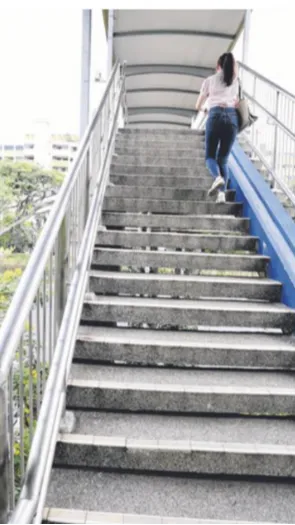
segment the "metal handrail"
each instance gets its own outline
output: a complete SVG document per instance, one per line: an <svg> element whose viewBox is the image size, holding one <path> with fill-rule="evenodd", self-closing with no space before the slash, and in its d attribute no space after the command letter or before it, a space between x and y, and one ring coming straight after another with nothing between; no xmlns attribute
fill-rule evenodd
<svg viewBox="0 0 295 525"><path fill-rule="evenodd" d="M10 450L9 475L10 481L10 510L14 510L9 523L40 523L48 485L56 440L65 403L65 391L71 365L87 281L89 267L107 181L115 135L124 98L124 72L116 62L94 117L84 135L73 164L56 198L43 231L37 243L8 310L0 334L0 397L6 400L0 407L0 435L7 435L6 424L9 423L7 444L0 448L0 461L4 463L0 476L0 480L7 476L8 465L5 451L8 443ZM15 472L13 454L15 439L13 420L13 410L15 363L19 368L19 380L20 442L20 466L23 479L19 498L15 508L14 481ZM24 398L24 370L29 371L29 398ZM24 430L29 430L29 456L26 464L24 441ZM25 404L29 401L29 429L24 424ZM33 384L32 369L33 358L37 379ZM65 285L66 281L69 285L68 294ZM33 420L37 420L34 433ZM36 342L32 337L36 331ZM26 322L30 328L24 328ZM49 376L45 374L49 367Z"/></svg>
<svg viewBox="0 0 295 525"><path fill-rule="evenodd" d="M249 139L245 134L243 137L248 145L249 145L255 154L263 164L266 168L269 175L270 175L285 194L295 207L295 196L284 183L276 174L265 159L260 151L253 145Z"/></svg>
<svg viewBox="0 0 295 525"><path fill-rule="evenodd" d="M19 524L32 522L37 506L41 507L39 500L44 474L51 468L54 452L52 444L56 442L60 419L65 399L67 382L73 357L76 336L80 318L87 281L87 271L90 265L93 247L96 235L98 219L102 209L102 205L107 179L107 165L110 160L110 153L116 128L123 91L123 86L121 85L118 101L104 163L100 171L86 225L74 275L69 294L57 343L53 361L44 396L37 427L31 449L24 485L19 503L9 523Z"/></svg>
<svg viewBox="0 0 295 525"><path fill-rule="evenodd" d="M291 93L284 88L274 82L261 74L247 65L239 61L238 64L241 68L256 76L256 77L265 82L272 87L289 97L295 101L295 95Z"/></svg>
<svg viewBox="0 0 295 525"><path fill-rule="evenodd" d="M295 196L294 192L295 186L295 96L274 82L273 82L243 63L238 63L243 76L243 94L253 107L253 112L260 112L260 116L249 135L245 131L244 135L248 144L256 157L260 160L270 176L273 180L275 185L279 187L292 206L295 207Z"/></svg>
<svg viewBox="0 0 295 525"><path fill-rule="evenodd" d="M245 90L243 90L244 95L249 99L249 101L253 103L254 105L259 107L267 116L273 120L278 127L288 135L291 139L295 140L295 134L288 128L273 114L269 111L259 102Z"/></svg>
<svg viewBox="0 0 295 525"><path fill-rule="evenodd" d="M116 73L119 67L119 62L114 67L106 87L104 94L92 120L85 132L82 140L79 146L76 157L64 181L55 201L43 230L32 253L26 269L23 274L6 315L0 331L0 375L7 376L13 361L15 348L19 341L22 333L24 323L27 317L31 307L49 255L54 246L57 232L61 226L70 197L71 190L75 183L79 167L86 154L86 148L105 102L107 95Z"/></svg>

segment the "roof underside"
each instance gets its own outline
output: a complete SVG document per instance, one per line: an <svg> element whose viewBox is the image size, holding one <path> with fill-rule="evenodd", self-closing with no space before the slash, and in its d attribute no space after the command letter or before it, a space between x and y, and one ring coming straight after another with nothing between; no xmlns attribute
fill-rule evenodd
<svg viewBox="0 0 295 525"><path fill-rule="evenodd" d="M243 26L245 10L114 10L114 56L122 63L126 61L126 82L129 125L140 127L158 126L163 127L181 127L190 125L197 96L204 78L213 73L218 56L232 48Z"/></svg>

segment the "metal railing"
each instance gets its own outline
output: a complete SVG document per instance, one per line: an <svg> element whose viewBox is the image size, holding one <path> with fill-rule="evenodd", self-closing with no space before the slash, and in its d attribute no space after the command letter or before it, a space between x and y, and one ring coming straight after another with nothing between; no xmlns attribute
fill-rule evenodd
<svg viewBox="0 0 295 525"><path fill-rule="evenodd" d="M65 405L65 391L70 369L86 286L89 267L107 181L115 135L117 130L120 111L124 101L124 73L117 63L113 70L98 108L82 140L74 162L57 196L50 214L25 270L4 320L0 334L0 520L3 524L10 513L10 523L40 523L47 490L57 435Z"/></svg>
<svg viewBox="0 0 295 525"><path fill-rule="evenodd" d="M248 145L251 149L254 157L261 161L263 175L277 193L283 204L291 210L295 211L295 96L254 70L239 62L239 70L242 83L244 96L248 99L253 113L259 117L254 126L243 134Z"/></svg>
<svg viewBox="0 0 295 525"><path fill-rule="evenodd" d="M239 72L242 82L243 94L248 101L253 113L259 117L253 126L242 133L241 137L246 143L247 149L250 150L252 160L258 160L261 166L260 170L265 179L294 219L295 215L295 96L244 64L239 63ZM207 116L201 113L192 121L192 129L204 129Z"/></svg>

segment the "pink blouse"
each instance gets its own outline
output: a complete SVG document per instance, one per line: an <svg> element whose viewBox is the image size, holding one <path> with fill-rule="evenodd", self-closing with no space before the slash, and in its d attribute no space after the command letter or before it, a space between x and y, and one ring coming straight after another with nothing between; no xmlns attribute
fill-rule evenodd
<svg viewBox="0 0 295 525"><path fill-rule="evenodd" d="M208 97L208 110L216 106L235 107L235 103L237 102L239 94L239 84L237 76L233 81L233 82L230 86L226 86L223 82L223 74L221 71L207 78L203 83L201 89L201 95Z"/></svg>

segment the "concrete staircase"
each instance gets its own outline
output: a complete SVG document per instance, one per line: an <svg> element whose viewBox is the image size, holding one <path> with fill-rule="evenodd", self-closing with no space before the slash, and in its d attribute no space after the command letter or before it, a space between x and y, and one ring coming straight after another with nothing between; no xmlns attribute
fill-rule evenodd
<svg viewBox="0 0 295 525"><path fill-rule="evenodd" d="M67 395L68 419L73 425L59 436L43 522L54 523L181 523L295 522L295 377L295 347L291 334L295 326L295 311L280 303L281 283L267 279L268 258L257 254L258 239L249 234L250 220L242 216L242 204L235 201L235 193L229 190L227 204L217 204L206 195L212 181L204 166L204 136L198 132L126 130L119 133L104 205L103 228L99 228L89 280L90 294L86 295Z"/></svg>

